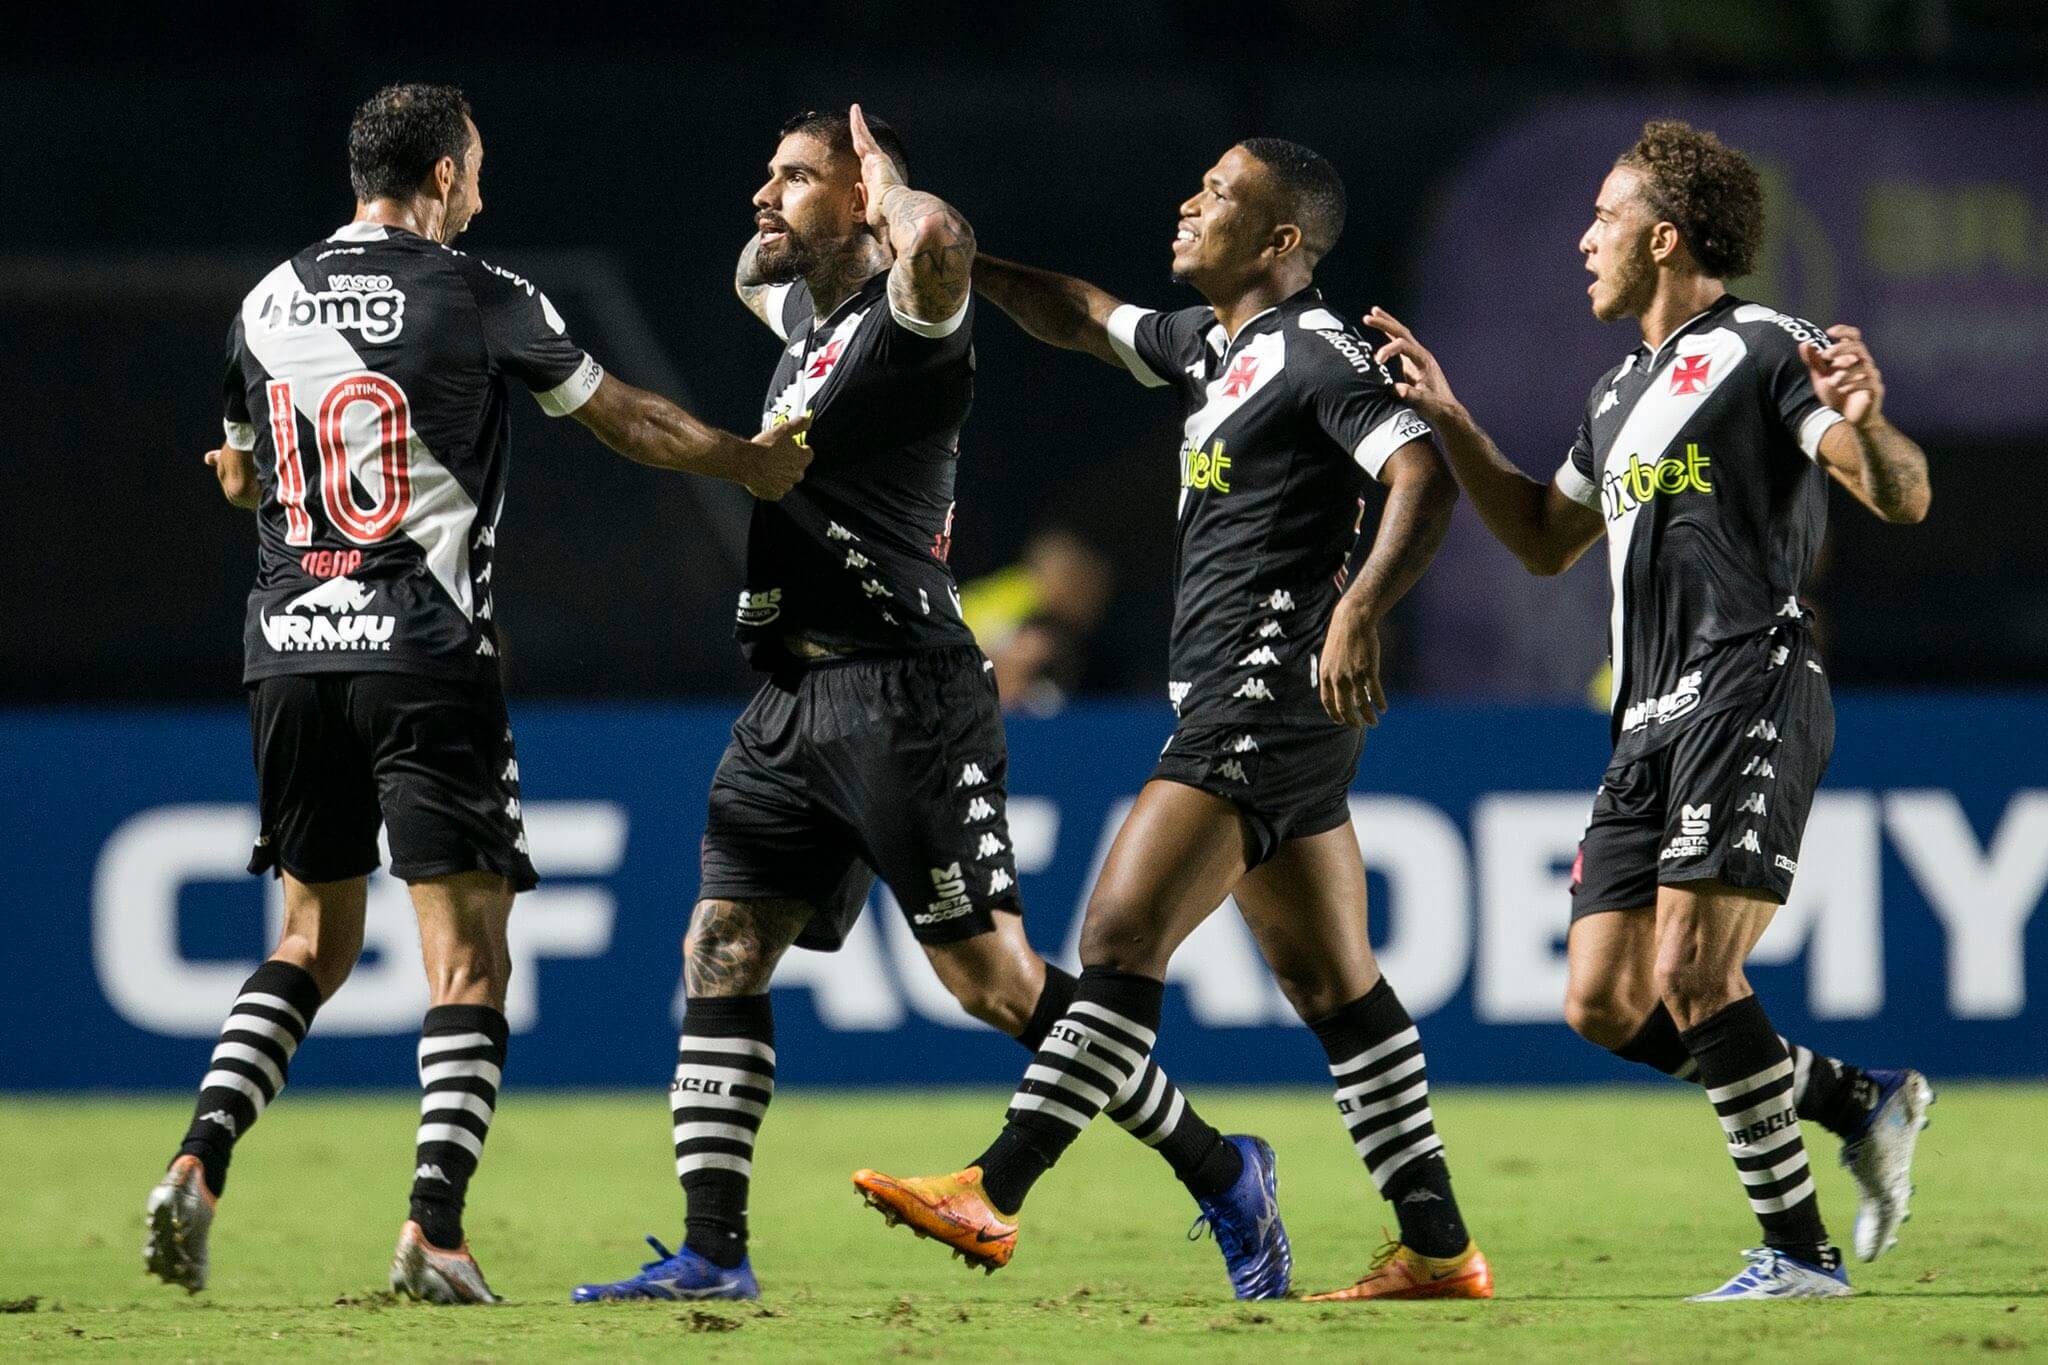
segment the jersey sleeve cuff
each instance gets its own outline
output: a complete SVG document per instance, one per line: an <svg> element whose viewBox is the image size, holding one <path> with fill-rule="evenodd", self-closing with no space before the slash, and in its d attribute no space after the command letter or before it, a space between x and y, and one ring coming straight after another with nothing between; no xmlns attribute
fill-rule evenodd
<svg viewBox="0 0 2048 1365"><path fill-rule="evenodd" d="M575 371L559 385L546 391L536 391L535 396L543 412L552 417L566 416L575 413L594 393L604 377L602 366L592 357L586 353Z"/></svg>
<svg viewBox="0 0 2048 1365"><path fill-rule="evenodd" d="M1567 498L1596 512L1602 510L1598 487L1582 474L1568 454L1552 482Z"/></svg>
<svg viewBox="0 0 2048 1365"><path fill-rule="evenodd" d="M1107 331L1112 348L1119 359L1138 381L1148 387L1163 387L1167 381L1152 370L1137 353L1135 342L1135 328L1140 320L1154 311L1125 303L1114 310L1107 321Z"/></svg>
<svg viewBox="0 0 2048 1365"><path fill-rule="evenodd" d="M1810 460L1819 461L1821 439L1827 430L1844 419L1842 413L1832 407L1821 405L1800 423L1797 434L1799 443Z"/></svg>
<svg viewBox="0 0 2048 1365"><path fill-rule="evenodd" d="M1403 407L1397 409L1358 443L1353 452L1355 460L1370 475L1377 478L1386 462L1395 451L1415 439L1429 436L1434 429L1411 409Z"/></svg>
<svg viewBox="0 0 2048 1365"><path fill-rule="evenodd" d="M769 286L762 298L762 315L765 322L778 337L785 342L789 340L788 331L784 322L784 309L792 284L784 283Z"/></svg>
<svg viewBox="0 0 2048 1365"><path fill-rule="evenodd" d="M970 290L954 313L948 318L934 322L918 319L897 308L892 299L890 303L890 312L896 323L912 333L930 339L940 339L951 336L962 326L968 313L972 295Z"/></svg>
<svg viewBox="0 0 2048 1365"><path fill-rule="evenodd" d="M257 431L252 423L224 419L223 424L225 443L234 449L246 451L254 450L257 440Z"/></svg>

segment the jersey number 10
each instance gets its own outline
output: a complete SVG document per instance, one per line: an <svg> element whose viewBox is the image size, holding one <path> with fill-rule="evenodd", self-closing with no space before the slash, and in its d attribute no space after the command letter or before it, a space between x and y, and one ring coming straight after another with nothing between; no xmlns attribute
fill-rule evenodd
<svg viewBox="0 0 2048 1365"><path fill-rule="evenodd" d="M342 377L328 387L311 413L318 446L322 506L329 524L354 543L367 546L386 539L401 526L412 501L409 402L403 390L389 378L370 371ZM291 380L275 380L268 384L269 417L276 460L277 497L285 512L288 544L300 547L313 544L313 526L306 508L307 490L305 472L299 451L298 420ZM357 405L368 405L374 425L375 447L368 457L376 463L379 476L374 500L368 508L357 505L344 422Z"/></svg>

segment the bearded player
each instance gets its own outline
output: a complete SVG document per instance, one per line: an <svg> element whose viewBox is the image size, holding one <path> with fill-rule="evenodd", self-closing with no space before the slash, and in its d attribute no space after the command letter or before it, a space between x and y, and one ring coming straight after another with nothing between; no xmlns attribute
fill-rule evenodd
<svg viewBox="0 0 2048 1365"><path fill-rule="evenodd" d="M1185 413L1170 684L1179 724L1112 847L1086 913L1077 996L1024 1075L1001 1134L979 1159L950 1176L899 1178L862 1170L853 1179L872 1204L927 1235L996 1265L1009 1258L1026 1194L1133 1072L1146 1068L1160 1022L1165 970L1177 946L1232 894L1289 999L1325 1048L1343 1121L1379 1194L1392 1203L1401 1230L1359 1283L1326 1298L1490 1297L1492 1272L1464 1226L1432 1116L1420 1037L1368 945L1365 875L1347 804L1366 728L1383 712L1377 626L1431 562L1457 495L1425 421L1400 403L1365 339L1326 308L1312 277L1344 226L1345 187L1326 159L1290 141L1259 138L1231 147L1184 204L1171 248L1173 273L1207 302L1165 313L1128 305L1079 280L981 256L975 285L1033 336L1124 368L1143 385L1174 390ZM1357 558L1370 495L1379 508L1368 551Z"/></svg>
<svg viewBox="0 0 2048 1365"><path fill-rule="evenodd" d="M430 997L418 1053L423 1096L410 1204L390 1273L392 1288L439 1303L495 1301L464 1239L462 1209L495 1113L510 1032L503 1012L510 961L505 934L515 895L536 885L520 809L518 765L499 681L493 581L507 487L511 389L526 388L548 416L572 415L615 450L645 464L730 478L772 498L789 491L811 459L788 433L749 442L705 426L666 400L621 382L572 341L549 299L527 280L450 247L481 209L482 140L460 90L435 84L387 86L355 112L347 149L357 208L352 222L276 266L249 292L229 333L224 446L206 456L230 502L256 510L260 567L249 600L244 643L262 822L248 870L282 878L285 927L275 950L240 989L218 1038L184 1142L147 1203L147 1271L196 1294L208 1281L210 1231L235 1147L277 1095L319 1009L350 975L363 943L367 874L378 866L380 823L418 915Z"/></svg>
<svg viewBox="0 0 2048 1365"><path fill-rule="evenodd" d="M972 395L973 229L945 201L907 185L908 159L892 128L852 113L806 113L786 124L754 206L757 234L743 250L736 282L741 299L785 343L769 388L764 425L809 416L822 454L799 493L754 509L737 633L765 683L737 724L712 786L699 899L684 946L687 1008L671 1094L676 1163L687 1206L684 1243L624 1281L580 1286L577 1301L757 1297L746 1226L754 1141L773 1094L776 1056L769 985L788 947L838 948L862 911L875 872L890 886L940 978L969 1013L1036 1049L1074 1000L1075 979L1043 961L1025 939L1006 814L1006 741L990 668L963 622L948 559L959 438ZM1199 1118L1157 1066L1143 1067L1107 1101L1118 1124L1162 1152L1213 1226L1240 1298L1286 1292L1287 1246L1244 1137L1227 1139Z"/></svg>
<svg viewBox="0 0 2048 1365"><path fill-rule="evenodd" d="M1931 500L1924 452L1884 418L1884 379L1856 327L1821 328L1727 293L1724 281L1750 273L1763 232L1761 182L1747 157L1681 122L1652 122L1607 174L1582 241L1595 317L1638 321L1643 342L1594 385L1569 456L1546 486L1509 464L1457 401L1438 363L1398 321L1376 309L1370 321L1394 339L1379 354L1402 361L1401 394L1437 426L1454 469L1490 529L1533 573L1560 573L1606 532L1612 578L1613 758L1595 799L1574 882L1567 1015L1577 1032L1621 1056L1705 1085L1765 1242L1741 1272L1699 1300L1845 1296L1852 1291L1821 1217L1797 1121L1813 1119L1845 1139L1841 1157L1860 1187L1855 1249L1867 1261L1895 1244L1911 1192L1910 1163L1933 1091L1916 1070L1860 1070L1778 1038L1742 967L1793 883L1804 825L1833 744L1834 714L1807 607L1798 599L1824 532L1828 475L1886 522L1920 522Z"/></svg>

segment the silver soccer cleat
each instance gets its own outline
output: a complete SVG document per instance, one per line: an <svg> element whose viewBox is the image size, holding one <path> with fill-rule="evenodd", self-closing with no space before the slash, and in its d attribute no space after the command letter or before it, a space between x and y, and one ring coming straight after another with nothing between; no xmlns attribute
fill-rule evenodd
<svg viewBox="0 0 2048 1365"><path fill-rule="evenodd" d="M182 1155L176 1159L148 1197L145 1219L147 1238L143 1250L146 1272L195 1294L206 1286L209 1267L208 1238L217 1202L206 1187L201 1162L194 1156Z"/></svg>
<svg viewBox="0 0 2048 1365"><path fill-rule="evenodd" d="M499 1302L488 1286L466 1243L458 1252L438 1249L427 1242L418 1224L409 1220L403 1225L388 1280L393 1291L427 1302L441 1304L495 1304Z"/></svg>
<svg viewBox="0 0 2048 1365"><path fill-rule="evenodd" d="M1935 1100L1935 1093L1923 1074L1913 1070L1868 1072L1872 1079L1889 1090L1874 1108L1863 1134L1843 1145L1839 1160L1857 1183L1860 1199L1854 1232L1854 1249L1861 1261L1872 1261L1897 1244L1899 1226L1910 1218L1911 1167L1920 1133L1929 1123L1927 1111Z"/></svg>

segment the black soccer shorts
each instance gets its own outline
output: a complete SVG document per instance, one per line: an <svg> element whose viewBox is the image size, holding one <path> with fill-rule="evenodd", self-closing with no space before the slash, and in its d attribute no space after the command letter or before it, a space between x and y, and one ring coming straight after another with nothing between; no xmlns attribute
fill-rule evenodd
<svg viewBox="0 0 2048 1365"><path fill-rule="evenodd" d="M954 943L992 930L994 911L1022 913L1006 813L1007 750L997 691L979 649L967 645L875 658L815 663L772 676L742 714L712 782L699 899L802 901L815 908L797 946L827 950L839 948L859 917L875 873L892 889L920 943Z"/></svg>
<svg viewBox="0 0 2048 1365"><path fill-rule="evenodd" d="M1716 880L1782 904L1791 891L1807 817L1833 750L1834 720L1830 691L1810 640L1801 632L1788 637L1783 663L1771 667L1765 686L1753 699L1697 720L1662 747L1635 761L1610 766L1597 794L1574 872L1572 917L1654 906L1658 887Z"/></svg>
<svg viewBox="0 0 2048 1365"><path fill-rule="evenodd" d="M363 877L379 865L379 824L388 829L392 875L407 881L477 870L504 875L518 892L537 885L523 824L517 763L502 692L495 684L465 684L411 674L366 672L280 675L263 679L249 687L261 825L248 867L253 874L275 869L308 883Z"/></svg>
<svg viewBox="0 0 2048 1365"><path fill-rule="evenodd" d="M1268 726L1237 723L1182 725L1170 738L1151 775L1152 779L1173 781L1223 797L1237 806L1251 840L1250 867L1269 860L1285 841L1324 833L1349 821L1349 796L1364 743L1364 731L1338 725Z"/></svg>

